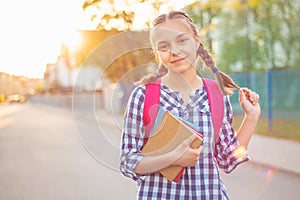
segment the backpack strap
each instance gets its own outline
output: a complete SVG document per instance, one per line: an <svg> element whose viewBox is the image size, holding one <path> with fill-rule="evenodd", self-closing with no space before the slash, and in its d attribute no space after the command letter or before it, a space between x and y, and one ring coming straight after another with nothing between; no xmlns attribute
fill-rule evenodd
<svg viewBox="0 0 300 200"><path fill-rule="evenodd" d="M145 139L146 141L149 136L151 131L155 123L155 120L157 116L159 107L160 97L160 79L158 79L154 82L153 82L146 84L146 88L144 104L143 119L143 120L145 127Z"/></svg>
<svg viewBox="0 0 300 200"><path fill-rule="evenodd" d="M221 126L222 126L224 114L224 104L223 95L220 90L216 82L217 81L215 81L211 79L202 78L203 83L207 92L208 99L209 103L212 120L213 125L214 129L214 135L216 140L218 138Z"/></svg>

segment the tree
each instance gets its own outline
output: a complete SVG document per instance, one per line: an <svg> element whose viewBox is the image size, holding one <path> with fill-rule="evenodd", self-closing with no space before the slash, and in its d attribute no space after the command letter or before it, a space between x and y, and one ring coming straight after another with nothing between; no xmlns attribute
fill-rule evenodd
<svg viewBox="0 0 300 200"><path fill-rule="evenodd" d="M291 0L286 1L276 0L225 0L221 1L213 0L208 0L204 1L200 1L190 6L187 10L195 22L199 25L199 29L202 34L202 39L206 40L212 52L217 52L218 62L223 70L227 72L238 72L260 70L269 68L288 67L300 67L299 50L300 28L299 24L300 2L296 2ZM214 41L217 45L213 47Z"/></svg>
<svg viewBox="0 0 300 200"><path fill-rule="evenodd" d="M150 27L150 24L154 17L163 12L166 12L170 10L178 10L196 1L197 0L187 0L183 1L179 0L163 0L157 1L135 0L85 0L82 6L82 8L86 13L89 17L91 21L97 25L97 29L103 29L110 30L112 29L125 30L146 29ZM135 26L139 25L139 27Z"/></svg>
<svg viewBox="0 0 300 200"><path fill-rule="evenodd" d="M252 12L257 25L263 33L263 40L265 45L265 49L266 55L269 61L269 68L290 67L299 65L299 62L297 62L297 58L300 55L293 52L297 50L297 45L300 38L299 34L299 14L300 2L296 1L288 0L283 2L279 0L267 0L261 2L259 6L253 7Z"/></svg>
<svg viewBox="0 0 300 200"><path fill-rule="evenodd" d="M207 42L205 42L207 46L210 51L213 51L213 34L215 30L215 19L219 17L222 11L223 6L225 1L223 0L206 0L204 1L197 1L194 3L190 5L185 9L188 14L193 20L197 26L200 31L201 37L201 38Z"/></svg>
<svg viewBox="0 0 300 200"><path fill-rule="evenodd" d="M251 1L236 1L227 4L227 9L223 12L218 21L218 30L221 34L219 39L220 47L220 55L219 53L220 62L225 70L223 71L231 72L247 72L257 70L262 68L265 66L266 60L264 56L265 53L262 47L263 43L261 41L262 34L261 30L257 29L257 25L255 24L254 19L250 12L251 6L258 5Z"/></svg>
<svg viewBox="0 0 300 200"><path fill-rule="evenodd" d="M82 7L84 11L86 11L89 16L91 21L97 23L96 29L98 30L102 30L107 29L105 30L118 29L123 29L121 30L131 29L133 21L134 16L134 12L128 9L130 5L129 3L119 6L118 6L111 0L104 1L102 0L87 0L83 3Z"/></svg>

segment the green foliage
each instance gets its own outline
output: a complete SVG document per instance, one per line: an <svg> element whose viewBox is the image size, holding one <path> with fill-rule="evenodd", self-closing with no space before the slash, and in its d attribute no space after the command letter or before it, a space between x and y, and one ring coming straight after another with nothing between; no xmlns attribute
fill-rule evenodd
<svg viewBox="0 0 300 200"><path fill-rule="evenodd" d="M258 70L259 68L263 68L264 64L263 58L258 45L257 43L251 43L250 45L250 42L247 37L243 36L241 36L233 39L224 41L223 45L221 47L221 51L222 53L219 59L219 64L222 68L222 70L228 73L241 72Z"/></svg>
<svg viewBox="0 0 300 200"><path fill-rule="evenodd" d="M213 50L213 42L214 38L212 33L216 31L214 24L215 25L214 19L215 20L221 14L223 5L224 4L224 0L211 0L207 1L197 1L194 3L190 5L185 8L186 13L191 17L198 28L202 42L206 44L207 48L211 51Z"/></svg>
<svg viewBox="0 0 300 200"><path fill-rule="evenodd" d="M257 71L272 68L300 68L299 50L300 30L300 2L289 0L285 1L277 0L246 0L242 1L236 0L225 0L221 1L213 0L199 1L186 9L188 13L193 19L198 26L201 33L202 40L208 41L208 47L213 52L217 52L217 63L222 66L222 70L229 72ZM215 40L216 45L213 45Z"/></svg>

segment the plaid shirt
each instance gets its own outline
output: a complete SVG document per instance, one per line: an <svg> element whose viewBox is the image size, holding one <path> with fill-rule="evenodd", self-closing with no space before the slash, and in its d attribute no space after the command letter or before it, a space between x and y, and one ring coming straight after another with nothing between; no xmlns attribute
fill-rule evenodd
<svg viewBox="0 0 300 200"><path fill-rule="evenodd" d="M180 93L172 90L164 85L161 85L160 106L176 115L188 120L198 126L200 131L204 136L204 140L203 144L205 149L202 153L198 163L192 167L187 167L184 172L178 183L170 182L166 179L158 172L147 175L138 176L133 170L143 157L140 152L144 144L145 131L143 121L143 113L145 94L145 87L139 87L135 88L130 97L125 115L121 148L120 167L121 172L126 176L131 178L137 182L137 199L205 199L228 199L227 191L219 176L218 167L228 174L239 164L249 159L247 155L236 157L234 151L239 145L234 131L232 127L232 108L228 96L224 96L224 115L223 124L219 136L221 141L215 145L213 129L207 95L204 86L194 91L190 95L189 103L185 104ZM214 146L216 146L216 157L214 157Z"/></svg>

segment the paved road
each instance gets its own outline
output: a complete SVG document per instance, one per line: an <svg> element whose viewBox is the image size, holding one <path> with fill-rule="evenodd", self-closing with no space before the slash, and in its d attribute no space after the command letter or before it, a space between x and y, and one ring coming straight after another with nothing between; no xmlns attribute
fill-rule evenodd
<svg viewBox="0 0 300 200"><path fill-rule="evenodd" d="M24 105L0 105L0 200L12 200L61 200L126 199L135 199L135 183L129 179L122 176L118 171L118 162L120 134L119 120L115 119L117 127L107 123L107 116L100 112L93 115L83 115L79 112L71 112L66 109L28 103ZM279 170L266 168L249 163L238 167L231 175L221 175L228 189L233 200L251 200L255 199L264 200L270 199L274 200L297 199L300 195L300 177L293 174L286 173Z"/></svg>

